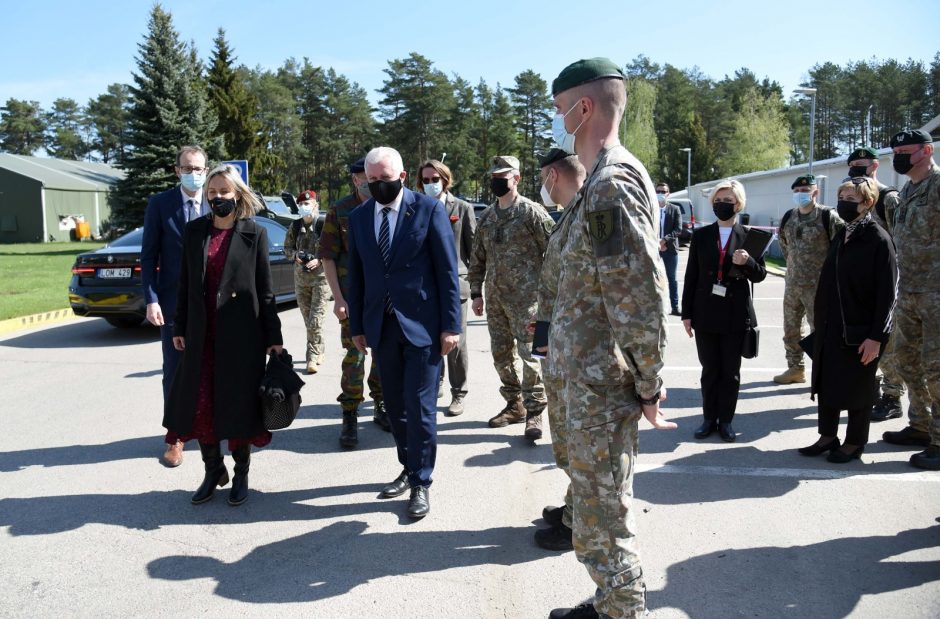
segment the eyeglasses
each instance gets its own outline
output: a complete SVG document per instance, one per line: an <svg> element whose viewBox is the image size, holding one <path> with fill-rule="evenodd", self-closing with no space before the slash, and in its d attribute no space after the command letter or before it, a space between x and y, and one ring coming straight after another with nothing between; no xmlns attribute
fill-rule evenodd
<svg viewBox="0 0 940 619"><path fill-rule="evenodd" d="M851 177L848 182L852 182L854 185L858 185L868 183L870 179L866 177Z"/></svg>
<svg viewBox="0 0 940 619"><path fill-rule="evenodd" d="M736 203L735 201L723 200L715 200L714 204L728 204L733 206L737 204Z"/></svg>
<svg viewBox="0 0 940 619"><path fill-rule="evenodd" d="M192 166L177 166L183 174L196 173L202 173L208 169L204 167Z"/></svg>
<svg viewBox="0 0 940 619"><path fill-rule="evenodd" d="M435 176L431 178L428 178L422 177L422 180L423 184L427 184L436 183L442 180L440 176Z"/></svg>

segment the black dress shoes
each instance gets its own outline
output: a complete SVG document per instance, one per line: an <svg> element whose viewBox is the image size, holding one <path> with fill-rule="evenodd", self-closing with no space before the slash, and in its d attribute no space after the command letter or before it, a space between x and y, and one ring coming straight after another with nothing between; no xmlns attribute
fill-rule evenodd
<svg viewBox="0 0 940 619"><path fill-rule="evenodd" d="M584 603L572 608L560 608L552 610L548 619L598 619L599 615L592 603Z"/></svg>
<svg viewBox="0 0 940 619"><path fill-rule="evenodd" d="M719 434L722 440L726 442L735 442L736 438L736 435L730 422L719 422L718 427Z"/></svg>
<svg viewBox="0 0 940 619"><path fill-rule="evenodd" d="M392 498L402 495L410 486L408 479L408 474L406 470L403 470L397 478L383 488L380 494L381 498Z"/></svg>
<svg viewBox="0 0 940 619"><path fill-rule="evenodd" d="M556 526L562 524L564 508L564 506L545 506L542 511L542 517L545 522L551 526Z"/></svg>
<svg viewBox="0 0 940 619"><path fill-rule="evenodd" d="M822 445L815 443L812 445L798 449L798 451L801 455L808 456L817 456L829 451L836 449L842 445L838 438L835 438L830 441Z"/></svg>
<svg viewBox="0 0 940 619"><path fill-rule="evenodd" d="M562 523L547 528L535 530L534 538L537 545L544 549L556 551L569 551L573 550L573 530Z"/></svg>
<svg viewBox="0 0 940 619"><path fill-rule="evenodd" d="M827 456L827 461L834 463L847 463L854 459L860 459L860 457L864 451L864 446L861 446L851 452L847 453L839 449L832 449Z"/></svg>
<svg viewBox="0 0 940 619"><path fill-rule="evenodd" d="M718 429L718 425L717 421L711 420L706 420L700 427L695 430L694 435L695 439L705 439Z"/></svg>
<svg viewBox="0 0 940 619"><path fill-rule="evenodd" d="M425 486L416 486L411 489L411 494L408 507L408 514L410 518L417 519L425 517L429 511L429 488Z"/></svg>
<svg viewBox="0 0 940 619"><path fill-rule="evenodd" d="M919 453L913 454L910 458L909 462L911 466L927 470L940 470L940 448L931 446Z"/></svg>

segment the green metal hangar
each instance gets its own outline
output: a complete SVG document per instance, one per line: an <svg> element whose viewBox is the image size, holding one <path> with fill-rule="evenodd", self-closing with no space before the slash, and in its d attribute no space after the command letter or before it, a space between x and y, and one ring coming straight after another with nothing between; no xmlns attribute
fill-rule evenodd
<svg viewBox="0 0 940 619"><path fill-rule="evenodd" d="M82 161L65 160L8 154L0 154L0 243L66 241L76 236L73 232L80 224L96 237L101 233L102 225L110 216L108 193L113 184L123 177L123 172L107 164Z"/></svg>

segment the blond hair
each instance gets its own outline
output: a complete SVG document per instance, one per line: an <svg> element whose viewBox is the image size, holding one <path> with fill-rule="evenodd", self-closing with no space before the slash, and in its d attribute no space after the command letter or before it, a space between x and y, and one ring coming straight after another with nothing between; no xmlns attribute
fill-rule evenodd
<svg viewBox="0 0 940 619"><path fill-rule="evenodd" d="M720 191L727 189L731 191L737 202L735 213L737 213L744 210L746 203L746 194L743 186L738 180L727 180L720 183L713 188L709 196L709 204L714 205L716 195Z"/></svg>
<svg viewBox="0 0 940 619"><path fill-rule="evenodd" d="M425 161L418 167L418 171L416 183L418 190L423 191L424 187L423 178L423 169L430 167L436 171L442 180L443 191L446 192L452 184L453 176L450 168L438 160L430 159Z"/></svg>
<svg viewBox="0 0 940 619"><path fill-rule="evenodd" d="M219 176L223 177L227 184L234 189L236 203L235 212L236 219L248 219L254 215L263 208L260 200L252 190L242 180L239 169L234 166L223 164L213 169L207 176L204 187L207 193L208 187L213 178Z"/></svg>
<svg viewBox="0 0 940 619"><path fill-rule="evenodd" d="M855 177L841 184L837 191L837 196L845 189L851 189L855 195L861 199L861 203L871 208L877 201L880 192L874 180L866 177Z"/></svg>

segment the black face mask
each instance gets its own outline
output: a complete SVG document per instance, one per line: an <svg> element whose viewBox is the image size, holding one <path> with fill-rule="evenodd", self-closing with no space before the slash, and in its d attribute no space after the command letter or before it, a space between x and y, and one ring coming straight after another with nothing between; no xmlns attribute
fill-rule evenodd
<svg viewBox="0 0 940 619"><path fill-rule="evenodd" d="M230 215L234 211L236 204L235 198L230 199L226 199L217 196L209 201L210 207L214 215L224 218Z"/></svg>
<svg viewBox="0 0 940 619"><path fill-rule="evenodd" d="M727 221L735 216L735 205L727 202L719 202L721 201L713 203L713 211L717 218L722 221Z"/></svg>
<svg viewBox="0 0 940 619"><path fill-rule="evenodd" d="M393 181L378 180L368 183L369 190L376 202L385 205L392 203L398 195L402 188L402 182L400 178Z"/></svg>
<svg viewBox="0 0 940 619"><path fill-rule="evenodd" d="M853 178L858 177L867 177L867 166L849 166L848 176Z"/></svg>
<svg viewBox="0 0 940 619"><path fill-rule="evenodd" d="M510 191L508 178L491 178L490 183L490 188L497 197L502 197Z"/></svg>
<svg viewBox="0 0 940 619"><path fill-rule="evenodd" d="M858 209L859 203L842 200L837 201L837 214L847 223L848 223L856 219L859 215Z"/></svg>
<svg viewBox="0 0 940 619"><path fill-rule="evenodd" d="M894 154L892 163L894 170L899 174L905 175L912 169L913 165L911 162L911 158L912 154L907 153Z"/></svg>

